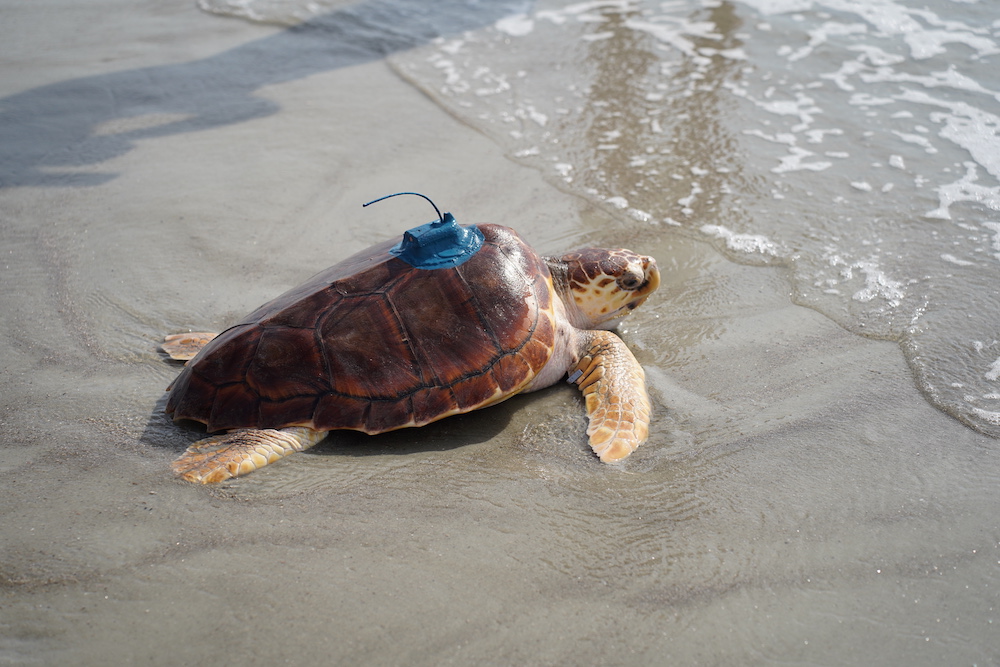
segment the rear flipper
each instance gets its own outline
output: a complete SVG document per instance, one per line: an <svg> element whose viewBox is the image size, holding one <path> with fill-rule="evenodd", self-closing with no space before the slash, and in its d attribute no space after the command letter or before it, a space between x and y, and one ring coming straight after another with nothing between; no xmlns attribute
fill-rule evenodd
<svg viewBox="0 0 1000 667"><path fill-rule="evenodd" d="M207 332L192 332L190 333L173 334L165 337L161 347L172 359L187 361L193 358L204 346L218 335L217 333Z"/></svg>
<svg viewBox="0 0 1000 667"><path fill-rule="evenodd" d="M190 482L201 483L214 483L249 473L292 453L312 447L324 438L328 432L302 427L290 427L282 429L241 429L203 439L192 444L172 465L175 474Z"/></svg>
<svg viewBox="0 0 1000 667"><path fill-rule="evenodd" d="M585 354L570 373L569 381L577 384L584 395L589 421L588 433L591 446L602 462L614 462L625 458L647 439L651 408L645 385L644 371L623 341L611 331L583 331Z"/></svg>

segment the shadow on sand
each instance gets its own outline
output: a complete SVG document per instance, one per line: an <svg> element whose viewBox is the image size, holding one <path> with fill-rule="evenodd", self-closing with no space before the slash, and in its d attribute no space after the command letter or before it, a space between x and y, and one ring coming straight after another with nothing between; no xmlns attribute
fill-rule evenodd
<svg viewBox="0 0 1000 667"><path fill-rule="evenodd" d="M94 186L117 178L115 173L78 173L72 169L98 164L127 153L137 140L227 126L278 112L276 103L254 96L258 89L322 72L378 60L392 53L418 46L432 39L486 26L531 4L528 0L425 0L417 3L394 0L371 0L329 13L279 33L200 60L178 65L156 66L75 79L33 89L0 100L0 188L18 186ZM96 131L106 122L155 114L171 117L162 124L109 134Z"/></svg>

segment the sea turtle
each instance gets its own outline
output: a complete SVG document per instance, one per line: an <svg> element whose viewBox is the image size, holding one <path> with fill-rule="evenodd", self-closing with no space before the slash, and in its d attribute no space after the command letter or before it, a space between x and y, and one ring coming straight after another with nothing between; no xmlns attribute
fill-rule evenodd
<svg viewBox="0 0 1000 667"><path fill-rule="evenodd" d="M622 460L647 439L650 410L642 368L620 338L609 330L657 289L660 278L654 259L628 250L587 248L558 257L540 257L511 228L490 224L461 226L447 213L436 221L408 231L402 241L378 244L326 270L261 307L221 334L190 334L168 337L162 347L176 358L192 358L169 388L166 412L174 418L201 421L210 432L225 431L192 444L173 465L176 474L192 482L210 483L245 474L288 454L316 445L330 430L351 429L371 434L416 426L498 403L516 394L548 387L566 376L584 392L591 446L603 462Z"/></svg>

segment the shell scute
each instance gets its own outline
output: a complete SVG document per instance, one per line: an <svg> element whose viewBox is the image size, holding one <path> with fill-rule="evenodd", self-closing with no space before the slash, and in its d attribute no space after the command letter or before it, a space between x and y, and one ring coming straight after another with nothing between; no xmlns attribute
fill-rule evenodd
<svg viewBox="0 0 1000 667"><path fill-rule="evenodd" d="M312 423L318 399L317 395L301 395L279 400L260 400L259 405L259 413L258 428L282 428L286 426L305 425Z"/></svg>
<svg viewBox="0 0 1000 667"><path fill-rule="evenodd" d="M316 274L305 282L257 308L244 319L243 323L255 323L282 317L289 310L312 299L320 314L335 306L332 296L338 282L361 273L375 272L384 278L384 271L393 269L382 265L403 264L387 253L388 249L393 245L393 241L386 241L356 254Z"/></svg>
<svg viewBox="0 0 1000 667"><path fill-rule="evenodd" d="M533 282L525 277L524 268L501 252L492 252L487 258L470 266L462 265L457 270L466 284L476 286L478 293L490 296L476 304L476 315L485 329L493 334L501 351L508 352L520 347L533 330L535 318L534 308L527 307L533 296Z"/></svg>
<svg viewBox="0 0 1000 667"><path fill-rule="evenodd" d="M360 295L378 292L383 292L398 278L408 273L411 269L406 263L396 258L392 258L387 261L375 263L366 269L357 273L340 278L331 284L331 289L344 295Z"/></svg>
<svg viewBox="0 0 1000 667"><path fill-rule="evenodd" d="M419 365L430 377L427 384L450 385L474 370L482 369L486 363L500 352L492 333L481 325L478 305L469 286L454 269L439 269L432 271L417 271L407 280L398 282L387 294L395 311L403 315L406 336L414 351Z"/></svg>
<svg viewBox="0 0 1000 667"><path fill-rule="evenodd" d="M331 393L321 396L316 405L313 415L313 423L317 425L338 424L337 428L357 430L365 430L367 415L371 402L363 399Z"/></svg>
<svg viewBox="0 0 1000 667"><path fill-rule="evenodd" d="M325 313L335 308L341 296L332 287L315 291L276 310L263 315L259 321L260 326L267 328L275 328L288 327L306 329L312 329L316 327L319 320Z"/></svg>
<svg viewBox="0 0 1000 667"><path fill-rule="evenodd" d="M330 311L319 327L319 335L324 343L323 355L329 371L329 385L335 393L364 399L396 398L423 382L422 374L404 329L385 295L378 294L345 297L337 309Z"/></svg>
<svg viewBox="0 0 1000 667"><path fill-rule="evenodd" d="M304 394L315 395L330 391L329 384L322 355L317 343L315 329L283 328L264 328L259 338L256 353L246 372L245 378L247 385L262 398L269 401L279 401Z"/></svg>
<svg viewBox="0 0 1000 667"><path fill-rule="evenodd" d="M227 430L241 427L247 424L257 424L259 416L259 398L246 383L233 383L219 387L216 392L207 426L210 431Z"/></svg>
<svg viewBox="0 0 1000 667"><path fill-rule="evenodd" d="M256 353L257 344L262 332L255 324L250 323L235 326L225 331L210 342L188 365L193 371L217 385L243 381L247 369L253 360Z"/></svg>
<svg viewBox="0 0 1000 667"><path fill-rule="evenodd" d="M534 373L538 373L545 365L551 356L555 335L551 320L546 316L541 316L538 321L534 334L524 345L519 352L520 356L525 360Z"/></svg>
<svg viewBox="0 0 1000 667"><path fill-rule="evenodd" d="M365 417L365 432L374 434L394 429L410 424L413 412L411 398L408 396L399 400L386 400L372 401Z"/></svg>
<svg viewBox="0 0 1000 667"><path fill-rule="evenodd" d="M420 389L411 396L411 402L413 413L413 420L416 425L422 425L433 421L448 413L457 411L458 405L452 390L448 388L433 387Z"/></svg>
<svg viewBox="0 0 1000 667"><path fill-rule="evenodd" d="M207 381L194 373L187 372L179 375L169 388L167 411L174 412L177 418L185 418L205 420L195 416L202 413L206 405L210 407L214 404L218 388L215 384Z"/></svg>
<svg viewBox="0 0 1000 667"><path fill-rule="evenodd" d="M473 409L496 401L499 397L500 391L491 374L487 373L471 376L457 383L452 387L458 407L464 411Z"/></svg>
<svg viewBox="0 0 1000 667"><path fill-rule="evenodd" d="M501 390L505 392L513 391L534 374L530 364L524 358L517 354L510 354L502 357L492 366L491 370L494 380Z"/></svg>

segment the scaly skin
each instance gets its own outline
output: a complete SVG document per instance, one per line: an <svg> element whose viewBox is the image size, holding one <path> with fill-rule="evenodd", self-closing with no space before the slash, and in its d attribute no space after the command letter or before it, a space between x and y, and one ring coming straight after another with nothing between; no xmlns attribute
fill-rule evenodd
<svg viewBox="0 0 1000 667"><path fill-rule="evenodd" d="M294 452L302 451L315 445L325 437L327 432L301 427L290 427L282 429L241 429L203 439L190 445L182 456L174 462L173 467L175 474L190 482L201 483L216 483L251 472Z"/></svg>
<svg viewBox="0 0 1000 667"><path fill-rule="evenodd" d="M570 375L571 380L577 384L584 396L589 420L588 433L590 445L602 462L616 462L628 456L647 439L651 407L645 387L644 371L623 341L610 331L586 331L580 333L585 341L586 351Z"/></svg>

